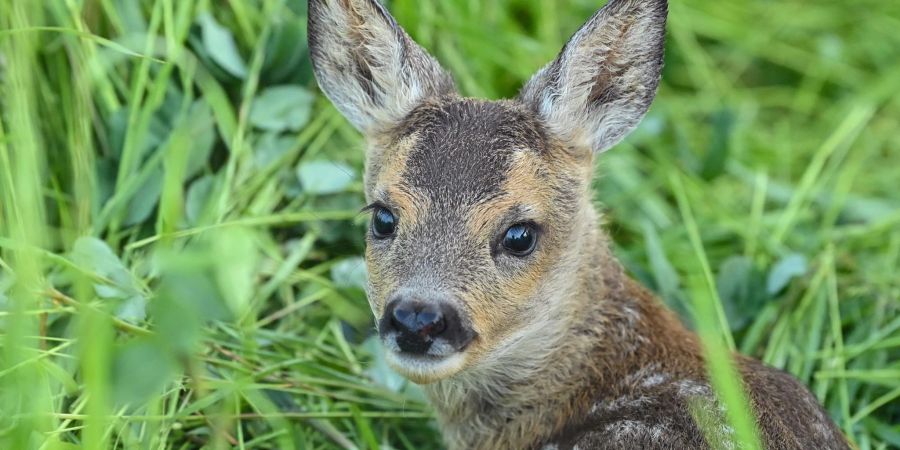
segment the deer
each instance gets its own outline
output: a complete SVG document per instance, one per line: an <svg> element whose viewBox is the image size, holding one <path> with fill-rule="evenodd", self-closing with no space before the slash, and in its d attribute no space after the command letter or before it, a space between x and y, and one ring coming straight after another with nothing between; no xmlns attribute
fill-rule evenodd
<svg viewBox="0 0 900 450"><path fill-rule="evenodd" d="M668 6L666 0L610 0L571 37L556 58L532 76L515 99L485 100L461 96L450 74L406 33L378 0L308 0L308 35L310 55L317 84L334 106L365 138L364 192L371 218L366 236L367 296L388 364L401 375L422 386L435 413L444 442L451 449L622 449L740 448L726 422L716 421L706 429L698 423L691 408L701 408L718 418L723 414L707 373L702 343L652 292L631 278L617 261L592 200L591 183L595 159L634 130L647 111L660 83ZM748 396L762 445L770 449L848 449L849 443L811 392L791 375L736 353L733 361Z"/></svg>

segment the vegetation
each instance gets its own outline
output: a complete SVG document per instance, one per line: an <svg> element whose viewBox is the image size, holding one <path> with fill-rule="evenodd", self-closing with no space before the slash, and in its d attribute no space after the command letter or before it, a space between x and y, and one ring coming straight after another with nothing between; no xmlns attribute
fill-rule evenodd
<svg viewBox="0 0 900 450"><path fill-rule="evenodd" d="M420 390L387 370L379 354L364 290L361 138L316 90L306 50L304 0L0 0L0 334L0 449L438 448L440 438ZM598 160L596 192L624 265L702 332L712 350L737 349L790 372L807 384L860 449L900 448L900 133L900 3L875 0L844 2L680 0L671 3L665 79L653 108L636 134ZM583 0L392 0L388 5L412 35L451 69L465 95L494 98L514 96L521 83L556 54L563 42L603 2ZM733 378L716 383L725 396L737 394Z"/></svg>

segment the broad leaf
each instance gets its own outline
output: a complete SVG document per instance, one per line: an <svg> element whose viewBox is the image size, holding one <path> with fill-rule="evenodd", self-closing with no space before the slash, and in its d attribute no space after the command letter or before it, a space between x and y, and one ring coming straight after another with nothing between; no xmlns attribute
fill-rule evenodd
<svg viewBox="0 0 900 450"><path fill-rule="evenodd" d="M730 325L731 330L739 330L745 327L758 313L765 304L768 296L764 288L764 278L762 272L758 270L750 259L744 256L732 256L724 261L719 269L716 286Z"/></svg>
<svg viewBox="0 0 900 450"><path fill-rule="evenodd" d="M773 295L779 292L786 287L793 278L801 276L805 274L807 270L807 261L804 255L793 253L784 257L775 264L770 271L767 279L766 286L768 293Z"/></svg>
<svg viewBox="0 0 900 450"><path fill-rule="evenodd" d="M365 260L361 257L345 258L331 267L331 277L334 282L335 286L343 288L352 288L365 289L367 284L367 273Z"/></svg>
<svg viewBox="0 0 900 450"><path fill-rule="evenodd" d="M303 191L309 194L331 194L344 191L355 180L354 170L345 164L336 162L322 161L312 161L303 163L298 167L297 172L298 178L302 186Z"/></svg>
<svg viewBox="0 0 900 450"><path fill-rule="evenodd" d="M171 352L157 341L151 338L138 338L116 349L112 359L112 387L113 397L119 405L125 404L140 405L153 395L160 393L167 383L171 381L177 372L177 365Z"/></svg>
<svg viewBox="0 0 900 450"><path fill-rule="evenodd" d="M311 113L312 103L315 97L311 92L301 86L291 85L284 85L269 88L265 90L253 101L249 117L250 123L259 128L272 131L298 131L309 121Z"/></svg>
<svg viewBox="0 0 900 450"><path fill-rule="evenodd" d="M230 74L240 79L244 79L248 73L247 66L239 52L231 31L219 24L211 14L207 13L202 13L198 20L201 26L203 46L208 54L219 66Z"/></svg>
<svg viewBox="0 0 900 450"><path fill-rule="evenodd" d="M144 320L146 315L147 300L142 291L138 282L111 248L102 240L92 237L81 237L75 241L71 255L72 260L80 266L104 278L110 280L111 284L95 283L94 290L98 297L116 301L114 310L114 314L121 319L134 323Z"/></svg>

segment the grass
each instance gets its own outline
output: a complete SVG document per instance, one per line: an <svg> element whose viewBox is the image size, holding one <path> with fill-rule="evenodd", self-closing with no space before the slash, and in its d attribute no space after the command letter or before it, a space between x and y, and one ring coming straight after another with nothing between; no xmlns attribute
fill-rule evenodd
<svg viewBox="0 0 900 450"><path fill-rule="evenodd" d="M305 49L305 1L251 0L64 0L49 2L0 1L0 334L0 449L436 448L440 439L422 392L386 369L371 335L372 323L364 294L361 138L316 90ZM684 0L671 4L665 76L657 101L639 131L600 159L595 192L624 265L700 331L713 357L734 348L790 372L808 385L855 444L864 449L900 448L900 193L900 96L900 6L880 1L837 2ZM465 95L509 97L601 3L588 0L392 1L389 6L412 35L451 69ZM745 402L726 366L714 365L713 383L729 406ZM752 440L752 429L739 425L747 416L731 408L729 419Z"/></svg>

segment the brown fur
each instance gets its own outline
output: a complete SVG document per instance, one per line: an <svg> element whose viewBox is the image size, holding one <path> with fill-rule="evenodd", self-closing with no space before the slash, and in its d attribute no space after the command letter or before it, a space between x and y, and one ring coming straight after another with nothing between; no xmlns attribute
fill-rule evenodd
<svg viewBox="0 0 900 450"><path fill-rule="evenodd" d="M387 238L368 235L369 301L380 324L390 299L400 292L413 293L426 302L430 295L452 304L473 339L446 358L405 358L396 343L382 335L393 368L425 386L450 449L736 448L709 383L699 341L652 294L629 278L614 258L592 202L590 187L594 157L631 131L648 108L659 80L666 9L665 0L613 0L570 39L560 56L528 82L519 99L494 102L462 98L448 90L452 84L423 49L417 47L374 0L310 0L310 31L313 62L322 88L367 136L366 199L388 208L397 219L396 233ZM745 357L735 357L751 399L764 443L771 449L846 449L847 443L808 390L790 376ZM499 243L507 227L533 222L538 238L534 251L522 257L504 252ZM408 51L409 61L397 57L390 49Z"/></svg>

